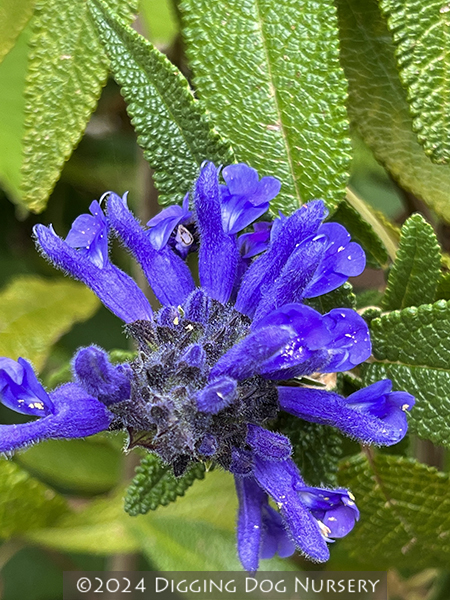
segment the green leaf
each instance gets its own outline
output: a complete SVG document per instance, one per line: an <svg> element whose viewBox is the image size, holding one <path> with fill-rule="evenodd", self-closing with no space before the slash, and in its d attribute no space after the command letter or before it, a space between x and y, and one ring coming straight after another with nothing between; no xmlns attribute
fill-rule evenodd
<svg viewBox="0 0 450 600"><path fill-rule="evenodd" d="M294 451L293 458L307 483L312 486L333 485L337 483L336 477L339 461L342 455L342 438L334 428L314 423L310 423L283 413L278 418L273 426L274 431L279 431L290 439Z"/></svg>
<svg viewBox="0 0 450 600"><path fill-rule="evenodd" d="M378 569L393 567L419 570L427 568L447 568L450 558L450 546L448 542L450 531L450 481L448 475L404 457L376 454L369 463L366 457L360 455L342 465L339 476L340 484L351 489L361 512L361 517L353 532L340 542L347 549L354 560L362 561Z"/></svg>
<svg viewBox="0 0 450 600"><path fill-rule="evenodd" d="M450 186L450 167L433 164L423 151L412 128L412 122L407 101L397 71L394 54L395 49L385 23L382 18L376 0L337 0L341 37L341 59L349 84L349 116L356 125L368 146L372 149L376 157L387 169L400 186L421 198L445 220L450 222L450 205L448 193Z"/></svg>
<svg viewBox="0 0 450 600"><path fill-rule="evenodd" d="M183 0L180 5L185 25L184 31L188 56L193 69L195 86L221 132L230 139L239 160L249 163L263 175L274 175L283 182L281 193L271 205L290 214L302 203L317 197L324 198L329 206L335 206L344 198L350 161L351 149L345 103L347 91L346 83L339 61L338 34L335 6L331 0L323 0L319 3L313 0L249 0L245 2L238 0Z"/></svg>
<svg viewBox="0 0 450 600"><path fill-rule="evenodd" d="M14 280L0 292L0 355L16 359L21 356L31 361L38 371L42 368L53 344L77 322L86 320L92 316L99 307L99 302L92 292L87 289L81 284L61 279L48 280L32 276L21 276Z"/></svg>
<svg viewBox="0 0 450 600"><path fill-rule="evenodd" d="M122 465L122 454L101 438L95 437L86 440L49 440L44 443L33 446L15 457L16 461L34 476L54 487L63 491L81 494L98 494L108 492L119 482Z"/></svg>
<svg viewBox="0 0 450 600"><path fill-rule="evenodd" d="M233 162L233 156L229 146L218 136L204 110L194 97L184 76L166 57L140 35L108 12L103 2L92 0L88 4L99 31L101 39L109 56L113 73L127 103L127 109L138 136L138 142L144 151L144 155L154 170L154 182L160 193L159 200L162 205L181 200L191 187L205 158L213 161L218 165Z"/></svg>
<svg viewBox="0 0 450 600"><path fill-rule="evenodd" d="M22 0L18 2L15 0L3 0L0 4L0 64L14 45L18 36L25 27L32 15L33 11L34 0Z"/></svg>
<svg viewBox="0 0 450 600"><path fill-rule="evenodd" d="M145 25L150 40L157 46L168 46L174 39L178 31L178 25L172 2L169 0L140 0L139 5L139 13Z"/></svg>
<svg viewBox="0 0 450 600"><path fill-rule="evenodd" d="M369 265L377 267L387 265L389 254L386 248L386 244L392 253L394 243L387 232L382 229L382 225L370 209L362 200L358 198L359 203L357 208L348 202L342 202L332 216L332 221L340 223L345 226L351 235L353 240L359 243L365 251ZM382 243L381 236L382 234L386 242ZM355 198L357 197L352 192L348 192ZM365 213L362 209L364 205Z"/></svg>
<svg viewBox="0 0 450 600"><path fill-rule="evenodd" d="M48 528L30 531L23 537L31 542L49 548L66 552L74 552L98 555L106 555L136 552L140 550L140 544L125 525L127 516L123 511L123 505L122 494L110 498L94 500L88 504L86 508L63 516Z"/></svg>
<svg viewBox="0 0 450 600"><path fill-rule="evenodd" d="M0 114L8 117L0 119L0 184L6 191L11 201L19 203L22 195L20 190L22 155L22 146L21 141L24 128L24 113L25 103L24 94L25 80L27 69L28 41L30 37L30 27L28 26L20 35L15 46L4 60L0 66Z"/></svg>
<svg viewBox="0 0 450 600"><path fill-rule="evenodd" d="M127 491L125 499L125 511L132 516L140 514L145 514L149 511L168 504L175 501L179 496L183 496L196 479L203 479L205 475L205 466L201 463L194 464L180 477L175 477L171 467L163 464L157 455L147 454L136 469L136 474Z"/></svg>
<svg viewBox="0 0 450 600"><path fill-rule="evenodd" d="M413 128L427 155L436 163L448 163L450 159L450 120L449 107L450 85L448 79L448 74L450 67L450 41L449 34L450 18L449 7L440 0L380 0L380 6L387 18L387 22L397 48L396 55L401 81L407 89L407 97L413 121Z"/></svg>
<svg viewBox="0 0 450 600"><path fill-rule="evenodd" d="M7 538L24 533L31 530L47 527L68 510L64 499L55 492L33 478L16 464L5 460L0 460L0 538Z"/></svg>
<svg viewBox="0 0 450 600"><path fill-rule="evenodd" d="M374 356L377 361L383 361L364 365L364 381L366 385L386 377L392 380L395 389L407 391L416 397L416 404L409 414L410 429L427 439L450 448L450 337L448 333L450 329L450 303L441 300L432 305L423 305L417 308L408 308L385 315L371 322L371 335Z"/></svg>
<svg viewBox="0 0 450 600"><path fill-rule="evenodd" d="M356 298L352 286L348 281L335 290L318 297L306 300L306 304L307 304L322 314L326 314L333 309L338 307L343 308L355 308L356 304Z"/></svg>
<svg viewBox="0 0 450 600"><path fill-rule="evenodd" d="M153 565L160 570L209 570L213 571L242 570L237 558L235 529L237 509L237 499L232 474L214 470L200 483L195 483L189 493L178 501L151 513L134 518L128 518L128 527L140 542L142 549ZM292 570L288 560L273 559L261 562L261 570Z"/></svg>
<svg viewBox="0 0 450 600"><path fill-rule="evenodd" d="M450 300L450 273L446 273L441 275L437 285L436 296L436 300L442 299L446 300Z"/></svg>
<svg viewBox="0 0 450 600"><path fill-rule="evenodd" d="M65 163L81 138L90 116L95 109L108 73L108 63L94 26L88 19L86 0L37 0L35 16L32 21L33 27L26 91L26 114L25 133L23 141L24 155L22 174L23 201L29 209L38 212L43 210ZM108 0L110 10L118 11L128 21L136 7L136 0Z"/></svg>
<svg viewBox="0 0 450 600"><path fill-rule="evenodd" d="M393 310L430 303L434 301L441 268L441 254L439 244L433 229L423 218L420 214L415 214L406 221L401 230L401 237L396 259L389 275L387 288L381 307L386 310Z"/></svg>

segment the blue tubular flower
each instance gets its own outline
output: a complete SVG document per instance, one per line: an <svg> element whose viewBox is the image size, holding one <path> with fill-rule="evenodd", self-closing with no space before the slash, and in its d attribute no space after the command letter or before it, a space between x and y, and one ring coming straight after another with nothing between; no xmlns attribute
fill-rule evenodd
<svg viewBox="0 0 450 600"><path fill-rule="evenodd" d="M168 243L173 233L175 232L173 245L182 257L185 258L194 242L194 238L190 232L185 226L192 221L193 217L192 213L189 209L189 194L186 194L182 207L175 205L166 208L146 223L149 228L148 236L151 243L156 250L162 250Z"/></svg>
<svg viewBox="0 0 450 600"><path fill-rule="evenodd" d="M388 380L382 380L358 391L346 398L342 397L335 393L308 388L278 387L278 395L281 408L286 411L308 421L335 426L348 435L367 444L391 445L399 442L407 433L407 418L405 413L413 407L415 402L414 397L405 392L392 392L392 382Z"/></svg>
<svg viewBox="0 0 450 600"><path fill-rule="evenodd" d="M266 222L258 222L253 224L254 232L242 234L238 239L238 246L242 258L248 260L259 254L267 249L269 243L272 227L272 223Z"/></svg>
<svg viewBox="0 0 450 600"><path fill-rule="evenodd" d="M71 383L61 386L49 395L38 381L30 364L20 357L18 362L5 358L0 358L0 398L2 403L15 411L32 416L40 416L39 420L17 425L0 425L0 452L8 452L48 438L76 438L89 436L107 429L114 417L100 401L89 395L77 384Z"/></svg>
<svg viewBox="0 0 450 600"><path fill-rule="evenodd" d="M54 265L82 282L94 291L104 305L125 322L132 322L139 319L152 319L152 310L148 301L143 293L132 279L108 260L107 247L108 228L104 216L98 203L93 201L91 208L93 215L82 215L76 219L65 241L58 237L51 226L47 227L40 225L35 226L34 231L38 248L43 252L44 256L50 259Z"/></svg>
<svg viewBox="0 0 450 600"><path fill-rule="evenodd" d="M388 379L344 398L334 393L303 386L300 377L351 369L370 357L371 347L367 323L353 310L337 308L324 315L303 304L303 300L335 289L348 278L362 272L365 260L361 248L352 242L342 226L322 222L328 214L322 201L312 201L288 217L282 215L272 224L256 223L252 234L235 235L263 214L280 187L275 178L261 178L247 165L233 165L222 170L226 186L219 185L219 170L209 162L202 169L192 192L194 211L190 214L187 197L182 206L165 209L144 230L126 205L126 200L110 192L106 219L97 203L91 205L92 214L77 218L66 242L41 225L36 232L44 253L59 266L91 286L112 310L127 322L126 329L140 350L130 364L112 366L103 351L93 346L79 351L74 360L75 382L47 395L27 364L0 359L0 388L5 405L43 418L33 423L6 427L1 449L6 451L45 437L79 437L107 428L127 430L131 447L139 445L158 455L179 477L192 462L211 461L234 475L239 498L238 547L243 567L255 572L262 557L291 555L295 546L314 561L325 561L329 555L327 542L349 532L359 515L347 490L323 490L308 487L291 458L292 447L287 437L264 428L283 409L306 420L331 425L366 443L391 444L403 437L407 427L405 412L415 401L407 394L392 391ZM108 262L106 236L109 225L120 237L141 265L163 307L153 316L146 300L131 279ZM200 287L196 287L183 257L198 247ZM268 505L270 495L279 510ZM189 232L185 241L176 239Z"/></svg>
<svg viewBox="0 0 450 600"><path fill-rule="evenodd" d="M194 199L197 221L201 242L199 253L199 275L202 288L214 299L225 304L229 300L236 280L239 255L236 239L225 231L222 224L220 193L218 178L218 171L212 163L208 163L202 170L196 184Z"/></svg>
<svg viewBox="0 0 450 600"><path fill-rule="evenodd" d="M80 350L75 357L74 362L74 372L81 386L90 394L97 398L107 406L130 398L132 373L129 365L121 365L115 366L111 365L105 352L94 346Z"/></svg>
<svg viewBox="0 0 450 600"><path fill-rule="evenodd" d="M305 487L297 486L296 490L299 495L301 500L318 522L320 528L323 535L327 541L331 541L335 538L340 538L345 536L353 529L355 522L359 520L359 511L356 506L353 495L348 490L342 489L329 490L318 488L303 486Z"/></svg>
<svg viewBox="0 0 450 600"><path fill-rule="evenodd" d="M155 294L163 305L176 305L182 303L194 288L194 282L187 266L180 257L173 253L171 249L166 247L159 251L155 250L147 234L142 228L127 206L125 196L122 200L118 195L111 193L108 200L108 216L112 226L127 247L132 253L141 266Z"/></svg>
<svg viewBox="0 0 450 600"><path fill-rule="evenodd" d="M224 231L229 234L235 234L241 231L261 216L268 210L270 201L278 195L282 184L275 177L263 177L260 181L257 171L245 164L241 163L228 166L223 169L222 175L227 185L221 187L222 222Z"/></svg>

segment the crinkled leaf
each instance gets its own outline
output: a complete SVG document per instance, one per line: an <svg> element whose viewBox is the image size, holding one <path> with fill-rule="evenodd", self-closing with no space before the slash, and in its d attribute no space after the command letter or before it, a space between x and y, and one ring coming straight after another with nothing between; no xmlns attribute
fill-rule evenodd
<svg viewBox="0 0 450 600"><path fill-rule="evenodd" d="M348 176L351 149L345 105L347 86L339 61L338 36L336 10L331 0L323 0L319 3L312 0L233 0L226 2L219 0L184 0L180 6L184 19L184 33L187 44L187 53L195 75L195 86L221 132L231 140L238 159L249 163L263 175L277 176L283 183L281 193L272 204L275 209L291 212L304 202L320 196L332 207L343 199Z"/></svg>
<svg viewBox="0 0 450 600"><path fill-rule="evenodd" d="M4 115L0 120L0 185L7 193L11 201L19 203L21 199L20 183L21 179L22 151L21 139L23 134L25 117L24 113L25 103L24 94L25 80L27 69L28 43L31 29L29 25L20 35L14 47L0 66L0 115Z"/></svg>
<svg viewBox="0 0 450 600"><path fill-rule="evenodd" d="M417 403L409 414L410 429L427 439L450 448L450 303L442 300L430 305L423 305L417 308L412 307L389 313L371 322L371 335L374 356L377 362L364 366L364 379L366 385L385 377L392 379L395 389L408 391L416 397Z"/></svg>
<svg viewBox="0 0 450 600"><path fill-rule="evenodd" d="M307 483L312 486L329 485L334 486L337 482L336 477L339 461L342 455L342 438L334 428L314 423L310 423L294 417L283 412L274 424L273 429L282 433L290 439L293 449L293 458L300 470Z"/></svg>
<svg viewBox="0 0 450 600"><path fill-rule="evenodd" d="M54 521L67 511L65 500L55 492L32 477L18 465L3 459L0 463L0 538L8 538L33 530L50 526Z"/></svg>
<svg viewBox="0 0 450 600"><path fill-rule="evenodd" d="M399 247L395 262L389 274L388 283L382 306L386 310L393 310L423 304L432 303L435 299L437 284L440 276L441 258L440 247L432 227L423 218L420 214L415 214L408 219L402 227Z"/></svg>
<svg viewBox="0 0 450 600"><path fill-rule="evenodd" d="M387 18L387 22L397 48L396 55L401 81L407 89L407 96L413 121L413 128L427 155L436 163L448 163L450 159L450 143L449 139L450 127L450 83L448 77L450 66L450 13L448 4L443 4L442 0L380 0L380 6Z"/></svg>
<svg viewBox="0 0 450 600"><path fill-rule="evenodd" d="M181 477L175 477L171 467L163 464L156 455L148 454L142 459L140 464L136 469L136 474L126 493L125 502L125 511L132 516L140 514L145 514L150 510L155 510L160 506L164 506L176 500L178 496L183 496L196 479L203 479L205 474L205 466L201 463L193 464Z"/></svg>
<svg viewBox="0 0 450 600"><path fill-rule="evenodd" d="M3 0L0 4L0 63L15 44L17 38L28 22L32 15L33 11L34 0L22 0L18 3L17 0Z"/></svg>
<svg viewBox="0 0 450 600"><path fill-rule="evenodd" d="M191 188L202 162L207 159L214 161L217 165L233 162L233 155L229 146L217 134L204 110L194 97L186 79L172 63L148 41L111 14L101 0L91 0L88 4L111 62L111 68L127 103L127 109L138 136L138 142L144 151L144 155L154 170L154 182L160 193L159 200L162 204L172 203L181 199Z"/></svg>
<svg viewBox="0 0 450 600"><path fill-rule="evenodd" d="M92 292L79 283L61 279L48 280L32 276L21 276L14 280L0 292L0 355L16 359L21 355L32 362L36 369L40 370L49 354L52 345L77 322L85 320L92 316L99 306L99 302Z"/></svg>
<svg viewBox="0 0 450 600"><path fill-rule="evenodd" d="M370 462L365 456L360 455L342 464L339 475L340 484L352 490L361 513L360 521L346 538L340 542L349 552L353 559L371 564L373 568L382 569L392 567L419 570L427 568L447 568L450 558L450 481L448 475L404 457L376 454Z"/></svg>
<svg viewBox="0 0 450 600"><path fill-rule="evenodd" d="M450 222L450 204L448 192L450 185L450 166L433 164L423 151L412 128L412 122L407 101L397 71L394 54L395 48L386 25L383 20L376 0L337 0L341 37L341 59L349 84L349 116L356 125L368 146L372 149L377 159L383 164L402 187L420 197L444 219Z"/></svg>
<svg viewBox="0 0 450 600"><path fill-rule="evenodd" d="M29 209L38 212L43 210L65 163L80 140L90 116L95 108L103 86L106 82L108 71L108 63L94 26L88 17L86 0L37 0L35 16L32 21L33 27L26 91L26 119L24 140L24 159L22 171L23 200ZM108 7L129 21L136 8L136 0L108 0Z"/></svg>

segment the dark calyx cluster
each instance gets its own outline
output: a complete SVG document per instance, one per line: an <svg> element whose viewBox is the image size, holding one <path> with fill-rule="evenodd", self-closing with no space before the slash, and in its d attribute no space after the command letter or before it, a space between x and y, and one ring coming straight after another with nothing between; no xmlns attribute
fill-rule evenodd
<svg viewBox="0 0 450 600"><path fill-rule="evenodd" d="M232 307L207 298L200 289L192 294L183 307L161 309L154 321L137 321L127 326L127 331L138 343L138 356L130 365L133 373L130 399L113 405L109 408L117 417L112 428L126 427L130 435L130 446L142 446L156 453L167 463L172 464L176 476L181 475L192 460L204 461L212 459L226 469L232 466L232 449L246 450L247 423L260 424L276 417L279 408L276 384L257 375L238 383L231 391L234 401L215 414L200 410L198 404L200 395L207 387L210 370L221 356L246 335L251 321Z"/></svg>

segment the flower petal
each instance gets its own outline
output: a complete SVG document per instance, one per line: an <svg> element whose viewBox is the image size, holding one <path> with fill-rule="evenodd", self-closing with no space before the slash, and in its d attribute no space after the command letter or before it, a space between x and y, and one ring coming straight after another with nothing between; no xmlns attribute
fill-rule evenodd
<svg viewBox="0 0 450 600"><path fill-rule="evenodd" d="M252 572L257 571L259 564L259 559L262 529L262 507L267 497L261 488L252 477L243 477L235 476L235 482L239 503L237 531L238 551L241 562L245 570Z"/></svg>
<svg viewBox="0 0 450 600"><path fill-rule="evenodd" d="M199 264L199 276L202 287L210 297L223 303L229 301L235 282L239 255L236 238L225 233L222 224L220 194L218 179L218 169L211 163L207 163L201 172L196 184L194 199L197 223L200 235Z"/></svg>
<svg viewBox="0 0 450 600"><path fill-rule="evenodd" d="M129 276L109 262L102 268L97 267L88 258L69 246L66 242L57 236L53 229L38 224L34 229L38 247L43 253L48 258L60 269L67 272L73 277L81 281L96 293L105 306L120 318L127 323L139 320L150 320L152 316L152 310L148 301L144 294Z"/></svg>
<svg viewBox="0 0 450 600"><path fill-rule="evenodd" d="M54 406L54 413L33 422L15 425L0 425L0 452L8 452L50 438L58 439L63 438L78 438L93 435L108 428L112 420L113 416L100 401L87 395L85 391L77 384L69 383L55 390L50 397Z"/></svg>
<svg viewBox="0 0 450 600"><path fill-rule="evenodd" d="M264 293L274 282L299 243L314 234L327 214L323 201L313 201L305 205L288 218L280 221L275 229L273 237L267 251L256 259L244 276L236 301L236 309L252 318Z"/></svg>
<svg viewBox="0 0 450 600"><path fill-rule="evenodd" d="M110 194L108 201L108 216L112 226L141 266L153 291L162 304L177 306L182 303L193 290L195 286L188 267L181 258L174 253L168 246L159 251L155 250L146 232L128 208L125 201L116 194Z"/></svg>
<svg viewBox="0 0 450 600"><path fill-rule="evenodd" d="M330 425L338 428L350 437L355 438L367 444L391 445L400 441L405 435L407 431L407 420L404 411L397 407L390 407L383 418L356 409L344 398L332 392L303 387L278 387L278 396L281 408L286 411L307 421Z"/></svg>
<svg viewBox="0 0 450 600"><path fill-rule="evenodd" d="M86 392L99 400L107 406L130 398L131 390L131 383L130 385L131 374L127 365L123 365L113 366L109 361L106 352L94 346L79 350L74 360L74 370L80 384L86 391Z"/></svg>

